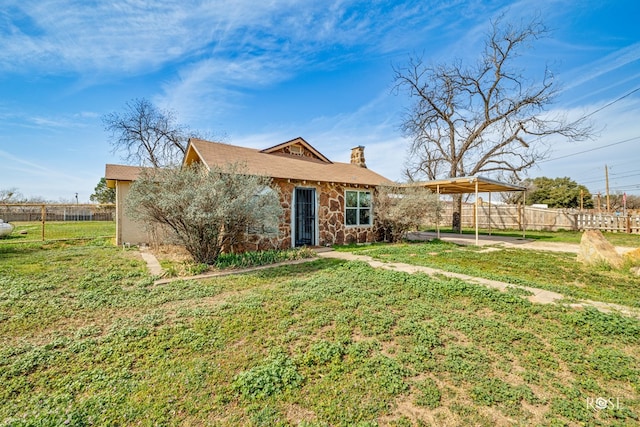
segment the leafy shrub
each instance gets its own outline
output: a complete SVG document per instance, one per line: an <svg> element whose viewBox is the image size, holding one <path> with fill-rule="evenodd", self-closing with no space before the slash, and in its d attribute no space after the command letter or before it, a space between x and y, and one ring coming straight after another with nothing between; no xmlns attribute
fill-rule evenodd
<svg viewBox="0 0 640 427"><path fill-rule="evenodd" d="M379 186L377 201L374 206L375 214L378 224L379 240L396 242L400 241L410 229L417 229L429 219L433 220L440 215L438 197L430 191L418 185L410 186Z"/></svg>
<svg viewBox="0 0 640 427"><path fill-rule="evenodd" d="M259 399L278 394L286 390L295 389L302 385L304 378L298 371L296 367L289 357L283 354L279 354L269 357L264 363L237 375L233 381L233 387L242 397L253 400Z"/></svg>

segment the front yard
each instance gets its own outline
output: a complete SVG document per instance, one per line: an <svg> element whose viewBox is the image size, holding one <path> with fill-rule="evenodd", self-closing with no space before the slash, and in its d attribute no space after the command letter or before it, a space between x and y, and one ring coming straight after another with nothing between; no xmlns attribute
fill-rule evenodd
<svg viewBox="0 0 640 427"><path fill-rule="evenodd" d="M570 298L595 300L640 308L640 277L629 271L630 260L624 269L616 270L605 265L594 267L584 265L576 261L576 253L537 251L503 247L499 245L479 247L475 246L464 246L442 241L435 240L430 242L420 243L408 243L392 245L382 244L343 247L335 249L369 256L385 262L399 262L430 267L508 283L558 292Z"/></svg>
<svg viewBox="0 0 640 427"><path fill-rule="evenodd" d="M0 246L0 423L7 425L301 425L306 426L439 425L636 425L640 420L640 321L630 318L556 306L533 305L514 292L503 293L456 280L376 270L362 263L322 260L250 274L198 281L180 281L155 286L137 252L114 247L101 240L87 242ZM455 247L412 245L408 248L368 247L369 255L429 260L440 258L453 265L456 254L462 268L486 271L474 265L472 249L463 254ZM483 259L490 259L496 275L511 277L517 269L499 266L510 259L521 265L526 255L484 253ZM611 281L612 294L629 303L639 292ZM542 284L542 277L556 276L556 269L519 278ZM566 276L585 283L588 295L589 276L575 276L571 270ZM552 261L561 265L566 261L561 257Z"/></svg>

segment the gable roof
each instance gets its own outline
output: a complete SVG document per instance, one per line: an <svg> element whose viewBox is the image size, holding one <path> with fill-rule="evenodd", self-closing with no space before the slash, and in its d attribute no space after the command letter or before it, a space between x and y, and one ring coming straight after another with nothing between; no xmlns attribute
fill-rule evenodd
<svg viewBox="0 0 640 427"><path fill-rule="evenodd" d="M208 167L216 166L220 167L232 163L242 164L249 174L274 178L299 180L303 181L330 182L356 185L369 185L392 184L390 180L368 169L348 163L331 162L300 137L264 150L260 150L213 142L192 138L189 142L183 164L189 164L200 161ZM300 143L304 141L304 146L314 153L319 158L312 158L303 156L283 155L274 153L285 144Z"/></svg>
<svg viewBox="0 0 640 427"><path fill-rule="evenodd" d="M306 141L301 137L299 137L283 143L282 143L266 149L260 151L261 153L274 154L279 152L284 154L287 148L295 147L299 147L307 153L308 157L314 158L323 162L328 163L332 163L331 161L313 147Z"/></svg>

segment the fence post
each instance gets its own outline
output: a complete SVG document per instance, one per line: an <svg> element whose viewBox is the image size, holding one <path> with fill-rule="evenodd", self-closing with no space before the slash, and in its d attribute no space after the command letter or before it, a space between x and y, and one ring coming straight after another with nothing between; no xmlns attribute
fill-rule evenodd
<svg viewBox="0 0 640 427"><path fill-rule="evenodd" d="M46 205L43 204L41 207L41 211L42 227L42 241L46 240L45 239L45 232L46 212Z"/></svg>

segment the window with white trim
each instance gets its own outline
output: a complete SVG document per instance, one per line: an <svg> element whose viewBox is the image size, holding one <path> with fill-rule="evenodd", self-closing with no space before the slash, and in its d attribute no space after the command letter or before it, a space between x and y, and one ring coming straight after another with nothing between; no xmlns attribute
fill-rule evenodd
<svg viewBox="0 0 640 427"><path fill-rule="evenodd" d="M354 191L350 190L345 192L345 224L348 226L370 226L372 221L372 197L370 191Z"/></svg>
<svg viewBox="0 0 640 427"><path fill-rule="evenodd" d="M276 216L261 218L261 222L248 225L246 230L247 234L265 235L274 235L279 233L279 218ZM263 186L252 198L252 202L256 204L261 204L261 198L269 196L270 198L275 193L276 193L274 189L268 186Z"/></svg>

